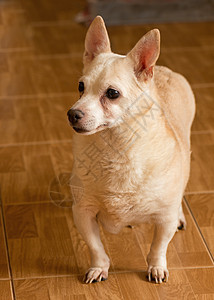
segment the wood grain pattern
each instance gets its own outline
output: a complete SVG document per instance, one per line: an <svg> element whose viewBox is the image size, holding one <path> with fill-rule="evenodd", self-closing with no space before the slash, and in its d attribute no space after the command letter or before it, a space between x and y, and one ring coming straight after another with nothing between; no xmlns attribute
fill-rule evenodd
<svg viewBox="0 0 214 300"><path fill-rule="evenodd" d="M196 295L203 295L203 294L212 296L213 298L214 294L214 268L209 268L207 269L196 269L186 270L186 273L188 277L190 283L192 287L193 291Z"/></svg>
<svg viewBox="0 0 214 300"><path fill-rule="evenodd" d="M214 264L211 256L214 252L213 214L214 210L214 175L213 171L214 135L214 103L213 99L214 85L214 22L159 24L124 26L114 26L109 28L113 52L126 54L147 31L156 27L161 30L161 54L158 64L163 64L185 75L190 82L196 97L197 111L193 126L191 175L186 191L184 210L188 225L187 230L176 233L168 248L167 254L170 276L168 284L158 285L148 283L146 277L146 257L152 241L153 225L143 224L132 229L126 228L117 236L107 233L101 228L101 236L111 261L110 275L108 281L88 286L81 283L83 273L89 266L89 255L88 248L75 228L72 217L72 196L70 192L69 180L73 165L72 146L72 131L67 122L66 112L78 98L77 84L82 71L82 56L87 28L74 22L74 18L78 12L85 8L86 0L60 0L15 0L11 1L0 1L0 175L1 201L5 222L9 254L4 239L4 228L0 217L0 280L1 300L14 300L11 292L7 258L8 253L17 300L37 300L131 299L188 299L209 300L214 299Z"/></svg>
<svg viewBox="0 0 214 300"><path fill-rule="evenodd" d="M213 290L213 268L211 269L197 269L175 270L171 271L171 281L167 284L157 285L148 283L145 272L131 273L122 273L112 274L108 281L103 282L99 285L96 284L87 286L87 285L81 283L80 278L73 277L45 278L35 279L15 280L15 284L17 300L31 299L33 295L35 300L40 299L48 299L52 300L65 299L93 299L100 296L103 299L152 299L196 299L196 296L203 296L204 299L210 299L206 297L209 296L211 300L214 295ZM200 274L203 275L202 281Z"/></svg>
<svg viewBox="0 0 214 300"><path fill-rule="evenodd" d="M57 1L52 1L48 2L43 0L39 0L37 4L33 1L29 1L25 0L21 3L24 7L27 17L32 23L40 25L41 22L51 22L55 21L56 23L60 21L67 21L72 22L70 21L74 19L73 18L80 10L84 8L85 4L85 0L75 1L69 1L63 0L59 2Z"/></svg>
<svg viewBox="0 0 214 300"><path fill-rule="evenodd" d="M71 208L65 208L57 206L52 203L43 203L35 205L31 204L6 206L5 211L9 249L14 278L23 278L39 276L44 276L82 274L89 266L89 253L87 247L76 230L72 218L72 212ZM150 242L153 232L150 225L143 224L142 226L131 229L126 227L119 235L113 235L102 231L102 239L107 252L111 260L112 265L110 271L115 272L139 270L147 270L146 257L149 251ZM186 216L188 224L187 231L177 232L169 249L170 254L168 263L169 269L178 267L179 268L193 266L213 266L212 262L191 218L186 211ZM12 221L16 218L17 222Z"/></svg>
<svg viewBox="0 0 214 300"><path fill-rule="evenodd" d="M68 110L80 96L75 92L68 95L64 94L42 95L24 98L8 99L0 100L0 144L6 145L15 143L36 142L53 141L71 139L73 134L73 133L68 123L66 115ZM75 84L76 89L77 84Z"/></svg>
<svg viewBox="0 0 214 300"><path fill-rule="evenodd" d="M147 265L146 260L142 253L140 245L137 239L136 232L135 234L136 229L124 228L121 233L116 235L110 234L106 232L103 233L103 240L105 245L109 252L109 255L111 259L112 265L113 270L118 271L127 271L140 270L145 269ZM119 245L123 246L118 248L118 244Z"/></svg>
<svg viewBox="0 0 214 300"><path fill-rule="evenodd" d="M206 134L204 134L192 135L192 145L191 166L190 179L186 191L189 192L210 191L214 191L214 174L213 170L211 166L213 158L214 148L214 133Z"/></svg>
<svg viewBox="0 0 214 300"><path fill-rule="evenodd" d="M114 299L116 300L123 299L121 293L117 280L116 276L114 274L108 281L102 282L99 286L95 284L91 285L86 285L82 283L81 278L72 276L72 277L45 278L35 279L15 280L16 298L17 300L40 299L46 300L73 299L83 300L86 299L94 299L98 298L105 299Z"/></svg>
<svg viewBox="0 0 214 300"><path fill-rule="evenodd" d="M9 277L8 267L7 252L4 235L4 231L2 219L2 215L0 213L0 255L0 285L1 287L1 282L4 287L4 283L2 283L1 279L8 279Z"/></svg>
<svg viewBox="0 0 214 300"><path fill-rule="evenodd" d="M184 23L162 24L157 24L125 26L115 26L108 29L110 35L113 48L114 52L126 53L135 45L136 41L140 39L146 32L154 28L158 28L161 32L161 46L162 44L161 52L177 52L181 51L184 52L185 50L190 52L195 50L195 47L204 47L209 46L209 47L214 45L213 38L214 26L212 22L205 22L203 23Z"/></svg>
<svg viewBox="0 0 214 300"><path fill-rule="evenodd" d="M82 56L65 55L53 57L49 56L39 57L38 58L31 55L21 54L4 54L6 60L10 62L9 67L4 65L5 70L0 76L1 81L0 84L0 97L2 98L9 96L42 94L46 93L61 93L76 92L76 83L81 75L82 63ZM162 53L158 62L159 65L164 65L186 76L189 81L194 85L208 83L212 83L212 79L214 76L213 60L214 62L213 50L209 48L191 52L187 51L182 52L182 57L179 53L169 52ZM209 62L209 69L207 66L207 61L203 58L206 57ZM195 68L196 65L200 65L200 69Z"/></svg>
<svg viewBox="0 0 214 300"><path fill-rule="evenodd" d="M44 145L40 144L36 145L5 148L0 148L0 155L5 159L0 162L0 176L2 200L5 203L18 203L41 202L51 201L50 194L50 189L52 181L59 175L62 173L71 173L73 161L72 163L71 143L60 143L62 144ZM13 189L10 188L11 184L13 185ZM54 191L57 187L52 188ZM10 163L6 164L8 160Z"/></svg>
<svg viewBox="0 0 214 300"><path fill-rule="evenodd" d="M0 293L1 300L14 300L13 297L11 290L11 288L10 281L8 280L0 280L0 289L1 295Z"/></svg>
<svg viewBox="0 0 214 300"><path fill-rule="evenodd" d="M197 131L206 131L204 130L214 131L214 100L213 102L214 87L209 87L211 88L195 88L193 89L196 99L196 108L197 106L195 119L193 123L192 129L194 133L197 133Z"/></svg>
<svg viewBox="0 0 214 300"><path fill-rule="evenodd" d="M17 54L17 53L10 54L5 54L6 58L10 63L9 68L4 73L0 73L0 97L2 98L9 96L17 96L54 93L71 92L76 91L76 83L80 75L80 71L82 68L82 57L78 59L69 55L57 58L49 56L47 57L38 59L33 56L26 55L26 53Z"/></svg>
<svg viewBox="0 0 214 300"><path fill-rule="evenodd" d="M174 271L171 271L171 280L169 284L158 285L152 284L154 285L149 285L146 277L146 273L137 273L117 274L117 277L120 284L124 299L129 299L130 295L130 290L132 290L133 299L141 299L145 297L145 299L195 299L194 294L191 289L187 276L183 270L178 270Z"/></svg>
<svg viewBox="0 0 214 300"><path fill-rule="evenodd" d="M186 198L189 204L193 214L200 229L210 250L210 251L214 256L214 194L200 194L196 195L187 195Z"/></svg>
<svg viewBox="0 0 214 300"><path fill-rule="evenodd" d="M186 231L180 231L175 234L172 241L169 245L167 254L168 260L168 265L169 269L176 268L188 267L193 266L212 266L213 264L203 243L203 241L191 217L187 211L184 205L184 210L185 216L188 226ZM151 226L146 224L142 224L139 228L136 228L136 233L142 249L143 254L145 259L149 251L152 239L152 233Z"/></svg>
<svg viewBox="0 0 214 300"><path fill-rule="evenodd" d="M196 50L198 51L194 51L188 52L190 51L174 52L162 53L159 60L158 59L158 64L167 66L176 72L181 73L185 76L192 85L195 86L198 84L209 83L213 83L214 73L213 65L214 63L214 58L213 49L202 49L204 48ZM208 60L210 64L210 67L208 67L207 62ZM200 64L200 68L196 67ZM206 57L206 60L203 58Z"/></svg>

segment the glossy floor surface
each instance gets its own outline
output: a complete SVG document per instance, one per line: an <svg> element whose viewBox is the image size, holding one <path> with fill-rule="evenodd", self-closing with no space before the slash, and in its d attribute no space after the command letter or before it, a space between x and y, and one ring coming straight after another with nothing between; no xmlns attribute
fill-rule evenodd
<svg viewBox="0 0 214 300"><path fill-rule="evenodd" d="M185 75L191 84L196 97L197 112L192 131L192 157L191 174L184 202L184 209L188 224L187 230L176 233L168 249L169 282L158 285L146 281L146 258L152 238L152 225L143 225L133 229L125 228L119 235L112 235L102 231L102 239L111 260L110 279L99 284L85 285L81 282L84 271L89 265L89 254L86 246L74 227L69 199L68 179L72 169L72 132L67 122L66 111L78 99L77 84L82 68L82 55L86 28L73 22L73 18L85 5L84 1L52 0L2 0L0 4L0 190L1 196L0 235L0 300L18 300L125 299L214 299L214 266L213 262L214 242L214 79L214 23L195 23L124 26L110 27L109 31L114 51L123 54L130 50L142 35L151 28L157 27L161 30L162 42L161 54L158 64L167 66Z"/></svg>

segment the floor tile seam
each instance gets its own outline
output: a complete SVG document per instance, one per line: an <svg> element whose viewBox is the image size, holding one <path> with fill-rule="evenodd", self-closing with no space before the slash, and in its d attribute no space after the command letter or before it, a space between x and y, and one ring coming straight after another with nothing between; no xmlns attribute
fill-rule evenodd
<svg viewBox="0 0 214 300"><path fill-rule="evenodd" d="M78 58L82 59L83 52L79 51L80 52L72 51L74 52L69 52L50 54L52 53L47 54L43 54L36 52L25 57L22 57L22 61L41 60L65 59L74 58ZM0 53L12 53L25 52L32 51L32 50L36 51L36 47L19 47L15 48L10 47L12 48L0 48ZM199 50L199 49L203 51L209 51L214 50L214 45L213 47L209 49L198 47L198 49L195 49L191 51L189 50L185 51L185 47L184 49L180 48L176 51L175 49L171 50L170 48L165 48L163 52L167 54L172 53L181 52L195 52ZM198 84L193 84L193 88L197 88L201 85L212 84L212 83L200 83ZM82 45L82 42L79 44Z"/></svg>
<svg viewBox="0 0 214 300"><path fill-rule="evenodd" d="M78 276L84 276L84 273L72 273L74 274L69 274L53 275L55 274L40 276L32 276L18 277L14 277L13 280L16 281L24 280L41 279L60 278L72 278ZM183 271L190 270L211 269L214 269L214 266L200 266L192 267L194 266L189 266L187 267L168 267L169 271L173 271L180 270L178 271L185 270ZM141 273L145 273L147 272L147 268L143 267L145 268L142 267L142 270L136 269L128 270L118 270L108 271L109 275L120 274Z"/></svg>
<svg viewBox="0 0 214 300"><path fill-rule="evenodd" d="M184 199L185 205L193 222L194 225L200 237L210 259L214 266L214 258L209 247L203 234L201 231L200 226L199 226L195 217L191 209L190 205L188 201L185 197L184 195Z"/></svg>
<svg viewBox="0 0 214 300"><path fill-rule="evenodd" d="M195 195L210 194L214 194L214 190L203 190L199 191L188 191L184 193L184 196Z"/></svg>
<svg viewBox="0 0 214 300"><path fill-rule="evenodd" d="M54 144L65 143L71 143L72 141L72 136L71 139L68 139L52 140L51 139L49 140L38 141L26 142L8 143L4 144L0 144L0 148L16 147L25 146L42 145ZM194 135L211 134L209 133L213 134L214 132L214 130L210 130L212 131L193 131L192 134Z"/></svg>
<svg viewBox="0 0 214 300"><path fill-rule="evenodd" d="M65 96L71 96L76 93L77 94L78 94L77 91L70 91L68 92L54 92L44 93L40 93L34 94L36 93L30 94L26 94L8 95L0 96L0 100L19 100L26 99L43 98L47 98L56 97L56 98ZM198 89L213 88L214 86L214 81L213 83L211 82L212 83L208 83L190 84L194 91L194 89ZM206 129L205 131L207 131Z"/></svg>
<svg viewBox="0 0 214 300"><path fill-rule="evenodd" d="M214 130L196 130L198 131L193 130L192 132L191 130L191 135L197 135L210 134L210 133L213 134L214 132Z"/></svg>
<svg viewBox="0 0 214 300"><path fill-rule="evenodd" d="M30 142L10 143L12 144L0 144L0 148L4 148L17 147L34 146L46 145L59 144L68 143L72 143L72 137L71 139L59 140L48 140L44 141Z"/></svg>
<svg viewBox="0 0 214 300"><path fill-rule="evenodd" d="M28 47L12 47L10 48L0 48L0 54L9 54L13 53L26 52L30 51L34 48Z"/></svg>
<svg viewBox="0 0 214 300"><path fill-rule="evenodd" d="M0 96L0 99L1 101L6 100L4 101L11 100L28 100L33 99L34 101L35 97L37 99L41 99L45 98L45 99L49 98L53 98L68 97L72 96L75 94L79 95L78 94L78 91L71 91L69 92L51 92L45 93L29 94L11 95Z"/></svg>
<svg viewBox="0 0 214 300"><path fill-rule="evenodd" d="M2 222L3 230L4 242L6 254L7 260L8 272L10 283L11 293L13 300L16 300L15 288L14 286L13 277L13 273L11 261L10 256L8 240L6 226L5 216L4 213L4 209L3 205L0 206Z"/></svg>

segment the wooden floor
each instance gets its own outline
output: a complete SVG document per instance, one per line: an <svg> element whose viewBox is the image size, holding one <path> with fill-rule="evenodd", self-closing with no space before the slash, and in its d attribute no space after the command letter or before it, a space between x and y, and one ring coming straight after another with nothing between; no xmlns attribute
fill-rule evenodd
<svg viewBox="0 0 214 300"><path fill-rule="evenodd" d="M72 132L67 123L66 112L78 97L77 84L82 68L82 54L86 28L74 23L73 18L85 5L84 1L54 0L2 0L0 4L0 191L1 195L0 236L0 300L16 300L123 299L188 299L209 300L214 299L214 266L213 262L214 242L214 23L144 25L116 27L109 28L113 51L125 54L149 28L159 27L162 37L162 49L159 63L167 66L185 75L190 82L196 96L197 106L197 113L192 130L192 156L191 175L184 202L184 207L188 225L187 230L176 234L168 249L169 282L159 285L146 282L146 258L152 238L152 226L145 225L132 229L126 228L117 236L102 232L102 238L111 261L110 275L108 280L99 284L85 285L81 282L84 271L89 265L89 254L87 248L74 227L70 205L68 187L67 180L72 168L71 138Z"/></svg>

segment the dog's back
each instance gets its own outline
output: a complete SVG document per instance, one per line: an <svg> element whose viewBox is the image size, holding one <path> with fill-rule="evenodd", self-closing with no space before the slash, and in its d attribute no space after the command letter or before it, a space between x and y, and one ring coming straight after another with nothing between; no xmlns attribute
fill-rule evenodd
<svg viewBox="0 0 214 300"><path fill-rule="evenodd" d="M161 66L155 66L154 78L158 96L160 99L159 103L164 112L169 124L177 134L184 144L190 145L190 130L194 116L195 112L195 101L193 93L189 84L185 78L180 74L176 73L165 67Z"/></svg>
<svg viewBox="0 0 214 300"><path fill-rule="evenodd" d="M189 84L185 78L180 74L176 73L165 67L161 66L156 66L154 79L156 88L157 96L159 99L159 104L165 116L165 119L173 133L174 134L180 148L183 158L183 164L184 168L183 172L184 176L184 189L186 185L189 177L190 153L190 140L191 126L194 118L195 112L195 102L194 95Z"/></svg>

